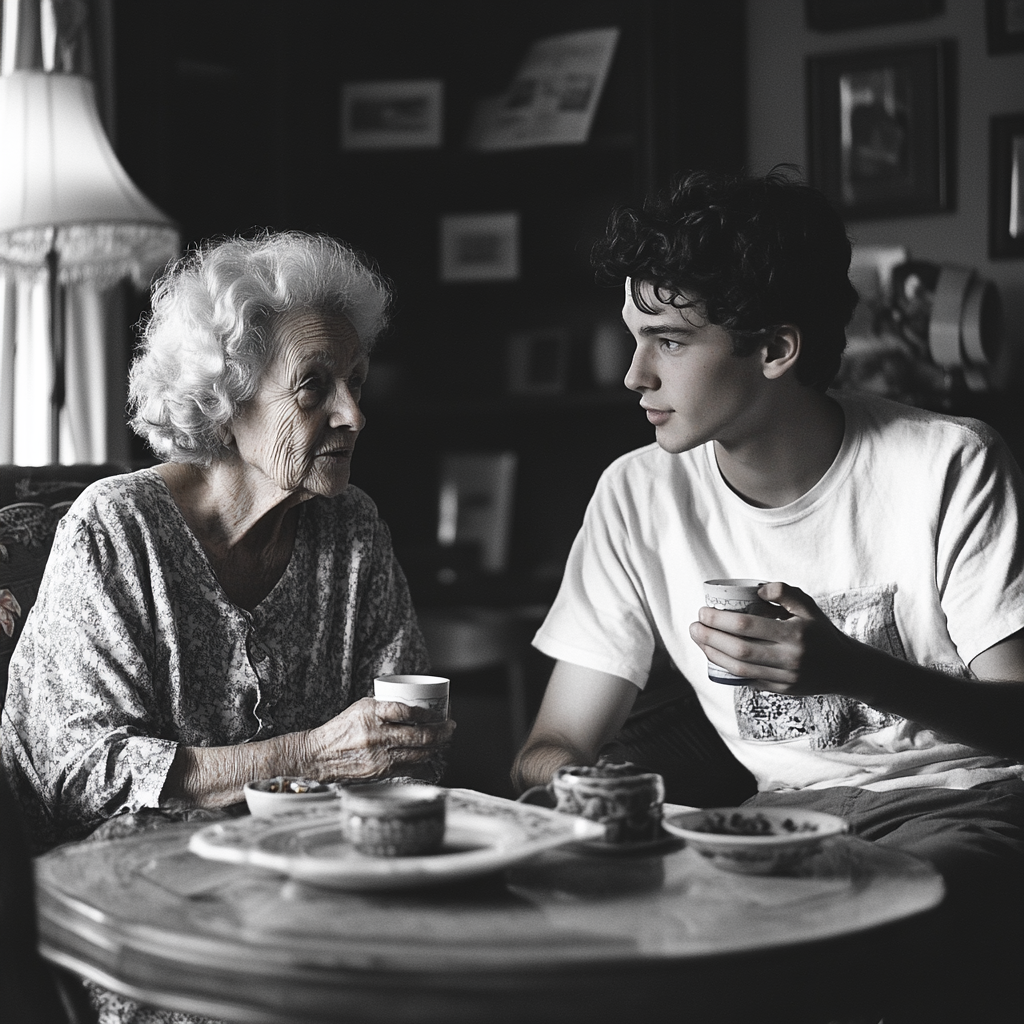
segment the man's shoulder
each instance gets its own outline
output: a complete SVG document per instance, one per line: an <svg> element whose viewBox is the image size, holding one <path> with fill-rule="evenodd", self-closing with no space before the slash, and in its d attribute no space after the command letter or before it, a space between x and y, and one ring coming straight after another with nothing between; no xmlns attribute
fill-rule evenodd
<svg viewBox="0 0 1024 1024"><path fill-rule="evenodd" d="M932 451L946 446L952 449L975 448L987 448L999 439L997 432L987 424L977 419L959 416L911 405L873 394L835 391L834 396L845 410L848 419L862 435L883 444L891 443L898 449L910 454L913 440L917 439L922 446Z"/></svg>

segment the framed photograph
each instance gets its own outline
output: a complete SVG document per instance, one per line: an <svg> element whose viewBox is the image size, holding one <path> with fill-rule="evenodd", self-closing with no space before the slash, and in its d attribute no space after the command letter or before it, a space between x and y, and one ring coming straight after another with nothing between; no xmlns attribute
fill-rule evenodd
<svg viewBox="0 0 1024 1024"><path fill-rule="evenodd" d="M826 192L847 219L885 218L933 213L953 209L954 199L952 130L954 112L952 79L955 51L953 42L943 41L852 52L809 56L807 63L808 131L808 164L811 183Z"/></svg>
<svg viewBox="0 0 1024 1024"><path fill-rule="evenodd" d="M1024 112L1008 115L999 115L992 117L990 125L990 255L994 258L1024 257L1024 196L1021 191L1024 180Z"/></svg>
<svg viewBox="0 0 1024 1024"><path fill-rule="evenodd" d="M806 24L809 28L816 31L839 31L927 19L943 12L945 0L804 0Z"/></svg>
<svg viewBox="0 0 1024 1024"><path fill-rule="evenodd" d="M1024 0L986 0L986 28L987 50L989 54L998 54L1024 50Z"/></svg>
<svg viewBox="0 0 1024 1024"><path fill-rule="evenodd" d="M507 380L510 393L525 395L555 395L563 393L566 387L569 356L569 336L564 330L551 329L518 333L510 336L507 349Z"/></svg>
<svg viewBox="0 0 1024 1024"><path fill-rule="evenodd" d="M445 283L514 281L518 279L520 271L519 246L519 212L507 212L472 214L447 214L442 217L440 228L440 279Z"/></svg>
<svg viewBox="0 0 1024 1024"><path fill-rule="evenodd" d="M442 80L424 80L374 81L344 83L342 87L341 108L341 145L345 151L365 150L435 148L441 146L443 122L443 85Z"/></svg>
<svg viewBox="0 0 1024 1024"><path fill-rule="evenodd" d="M518 459L514 451L494 452L448 452L441 455L437 540L441 547L468 546L477 547L481 569L499 573L507 568L509 546L514 508L515 481Z"/></svg>

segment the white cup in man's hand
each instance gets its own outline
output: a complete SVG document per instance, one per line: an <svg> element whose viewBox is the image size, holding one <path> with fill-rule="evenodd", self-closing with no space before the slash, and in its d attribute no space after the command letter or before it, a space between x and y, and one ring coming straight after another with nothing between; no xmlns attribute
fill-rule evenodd
<svg viewBox="0 0 1024 1024"><path fill-rule="evenodd" d="M704 584L705 604L709 607L718 609L768 617L776 617L776 607L758 596L758 590L765 585L765 581L756 579L728 578L708 580ZM736 686L749 684L755 680L735 675L708 660L707 667L709 679L715 682Z"/></svg>

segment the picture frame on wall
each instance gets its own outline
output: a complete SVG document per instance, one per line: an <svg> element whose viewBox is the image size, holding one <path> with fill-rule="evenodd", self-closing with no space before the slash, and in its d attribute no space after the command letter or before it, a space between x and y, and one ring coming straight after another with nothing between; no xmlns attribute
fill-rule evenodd
<svg viewBox="0 0 1024 1024"><path fill-rule="evenodd" d="M570 338L565 330L553 328L514 333L509 337L506 352L507 384L510 393L516 395L559 395L566 390L569 358Z"/></svg>
<svg viewBox="0 0 1024 1024"><path fill-rule="evenodd" d="M986 31L987 53L996 54L1024 51L1024 0L986 0Z"/></svg>
<svg viewBox="0 0 1024 1024"><path fill-rule="evenodd" d="M834 202L847 220L909 216L947 211L954 208L953 139L955 43L947 40L809 56L806 67L809 180Z"/></svg>
<svg viewBox="0 0 1024 1024"><path fill-rule="evenodd" d="M342 84L341 107L341 148L347 151L414 149L437 148L441 146L443 131L443 81L434 79L348 82Z"/></svg>
<svg viewBox="0 0 1024 1024"><path fill-rule="evenodd" d="M1024 112L1013 114L992 116L990 124L990 154L989 241L990 256L994 258L1024 258L1024 132Z"/></svg>
<svg viewBox="0 0 1024 1024"><path fill-rule="evenodd" d="M490 213L446 214L440 220L440 276L443 283L486 282L513 281L519 279L520 269L519 242L519 215L516 210Z"/></svg>

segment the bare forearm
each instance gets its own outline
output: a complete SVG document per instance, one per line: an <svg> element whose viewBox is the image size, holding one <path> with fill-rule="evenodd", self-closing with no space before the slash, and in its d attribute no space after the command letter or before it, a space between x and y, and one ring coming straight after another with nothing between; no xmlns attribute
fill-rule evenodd
<svg viewBox="0 0 1024 1024"><path fill-rule="evenodd" d="M959 677L913 664L867 647L856 693L849 694L878 710L894 713L951 739L989 753L1024 761L1024 683L1014 680L983 679Z"/></svg>
<svg viewBox="0 0 1024 1024"><path fill-rule="evenodd" d="M312 773L306 733L293 733L260 741L220 747L179 747L162 791L161 800L163 804L210 808L223 807L243 800L243 786L250 780L283 775L306 775Z"/></svg>
<svg viewBox="0 0 1024 1024"><path fill-rule="evenodd" d="M524 747L515 760L511 774L513 786L516 792L520 793L533 786L544 785L550 782L558 768L567 765L589 764L592 760L583 752L564 744L547 741L537 741Z"/></svg>
<svg viewBox="0 0 1024 1024"><path fill-rule="evenodd" d="M557 769L565 765L593 765L601 748L618 734L636 698L638 690L634 684L622 678L560 661L556 663L530 736L514 763L511 774L514 787L521 792L535 785L547 785Z"/></svg>
<svg viewBox="0 0 1024 1024"><path fill-rule="evenodd" d="M220 747L179 747L161 794L161 804L191 807L221 807L243 800L243 786L250 780L285 775L299 775L322 782L383 778L399 774L435 779L440 771L444 751L456 724L450 720L439 722L427 719L425 710L364 697L321 726L259 741Z"/></svg>

